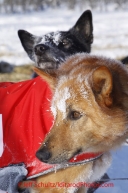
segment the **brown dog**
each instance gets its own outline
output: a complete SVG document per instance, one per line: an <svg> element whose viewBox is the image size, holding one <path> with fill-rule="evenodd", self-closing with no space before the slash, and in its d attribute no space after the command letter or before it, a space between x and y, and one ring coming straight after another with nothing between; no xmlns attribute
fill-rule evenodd
<svg viewBox="0 0 128 193"><path fill-rule="evenodd" d="M50 85L54 92L51 107L55 120L53 127L40 148L37 153L37 156L41 161L52 164L67 163L73 156L83 152L101 152L104 154L99 158L92 162L82 165L75 166L60 170L55 173L51 173L38 178L36 182L38 183L42 182L45 183L52 182L56 184L58 182L72 183L85 182L89 183L99 179L104 173L110 164L110 156L108 151L119 146L123 143L128 136L128 92L127 88L128 78L128 72L125 66L123 66L120 62L100 57L92 56L85 54L78 54L69 58L60 68L55 74L49 75L36 69L36 72L41 75L44 80ZM33 192L37 192L41 193L46 192L66 193L83 192L87 191L87 188L67 187L53 187L47 188L33 188Z"/></svg>

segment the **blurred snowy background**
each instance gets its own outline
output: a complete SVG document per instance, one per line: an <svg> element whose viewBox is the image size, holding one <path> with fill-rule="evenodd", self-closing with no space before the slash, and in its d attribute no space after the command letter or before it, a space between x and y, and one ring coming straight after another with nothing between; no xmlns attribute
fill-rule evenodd
<svg viewBox="0 0 128 193"><path fill-rule="evenodd" d="M63 30L67 30L73 26L84 10L91 9L93 14L94 36L94 42L92 48L92 53L118 59L122 58L128 55L128 0L64 0L66 1L60 0L0 0L0 61L3 60L16 65L23 65L32 63L23 49L20 42L18 38L17 32L20 28L28 31L33 34L38 35L42 35L49 32L54 31ZM119 150L113 153L113 160L112 165L108 172L110 178L128 178L128 146L126 145ZM110 188L99 188L96 193L128 193L128 180L114 180L114 187Z"/></svg>
<svg viewBox="0 0 128 193"><path fill-rule="evenodd" d="M115 58L121 58L128 55L128 24L127 26L128 18L128 0L64 0L66 1L58 0L24 0L26 1L18 0L0 0L0 60L4 60L10 63L18 65L21 64L27 64L31 62L24 51L21 45L17 35L17 30L22 29L26 30L33 34L38 35L42 35L48 32L62 30L67 30L73 26L84 10L91 9L93 14L94 34L94 42L92 48L92 53L97 54L108 56Z"/></svg>

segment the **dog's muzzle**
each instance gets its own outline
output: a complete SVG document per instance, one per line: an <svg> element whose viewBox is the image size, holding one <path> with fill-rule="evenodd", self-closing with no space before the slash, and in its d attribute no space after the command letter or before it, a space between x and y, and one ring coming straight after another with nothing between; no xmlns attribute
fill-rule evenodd
<svg viewBox="0 0 128 193"><path fill-rule="evenodd" d="M51 152L48 151L46 146L42 147L44 148L39 149L36 153L36 157L41 161L47 163L48 161L52 156Z"/></svg>
<svg viewBox="0 0 128 193"><path fill-rule="evenodd" d="M47 49L48 51L49 47L47 45L43 44L39 44L35 46L34 49L36 55L41 56L43 55L41 54L44 54Z"/></svg>

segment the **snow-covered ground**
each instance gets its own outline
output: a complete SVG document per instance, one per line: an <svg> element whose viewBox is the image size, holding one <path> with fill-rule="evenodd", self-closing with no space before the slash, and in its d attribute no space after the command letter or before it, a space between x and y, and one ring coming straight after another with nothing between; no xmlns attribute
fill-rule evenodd
<svg viewBox="0 0 128 193"><path fill-rule="evenodd" d="M7 15L0 15L0 60L5 60L16 65L30 63L30 61L23 49L18 38L17 33L18 29L24 29L36 35L40 35L44 34L48 32L62 30L67 30L73 26L79 17L83 13L77 10L75 11L69 11L65 9L58 10L50 10L38 13L19 14ZM120 58L128 55L128 28L127 24L128 16L128 11L110 12L99 12L93 11L94 34L94 42L92 48L92 53L107 56L114 58Z"/></svg>
<svg viewBox="0 0 128 193"><path fill-rule="evenodd" d="M28 57L24 51L18 38L17 31L19 29L23 29L28 31L36 35L41 35L51 31L63 30L67 30L73 26L81 14L81 11L74 11L74 12L66 10L51 10L39 13L20 14L8 15L0 15L0 60L4 60L17 65L30 63L31 62ZM118 12L107 12L105 13L93 12L94 34L94 42L92 48L92 53L107 56L114 58L120 58L128 55L128 24L127 26L128 19L128 11ZM128 146L123 146L123 148L113 153L113 160L112 165L108 171L110 178L128 178ZM116 193L128 193L128 180L114 180L114 188L99 188L95 193L109 193L107 192Z"/></svg>

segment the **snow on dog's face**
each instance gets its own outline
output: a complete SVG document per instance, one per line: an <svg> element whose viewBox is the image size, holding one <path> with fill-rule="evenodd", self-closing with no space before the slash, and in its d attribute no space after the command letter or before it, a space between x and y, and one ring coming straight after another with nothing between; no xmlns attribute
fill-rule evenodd
<svg viewBox="0 0 128 193"><path fill-rule="evenodd" d="M37 153L37 156L41 161L49 163L60 163L65 162L72 158L75 155L82 152L105 152L121 144L128 136L128 120L127 116L128 102L127 104L128 97L127 86L128 74L125 68L119 62L100 57L91 56L84 54L78 54L69 58L61 67L58 71L56 76L52 77L49 75L42 74L42 76L51 86L54 91L51 107L55 120L53 127L40 148Z"/></svg>
<svg viewBox="0 0 128 193"><path fill-rule="evenodd" d="M24 30L19 30L18 33L21 42L23 47L27 53L30 58L30 59L34 61L36 66L43 69L57 69L67 56L74 55L72 54L84 52L89 53L91 49L91 45L93 41L93 32L92 15L90 10L86 10L80 17L77 21L76 23L70 30L66 31L61 31L48 33L42 36L36 36Z"/></svg>

